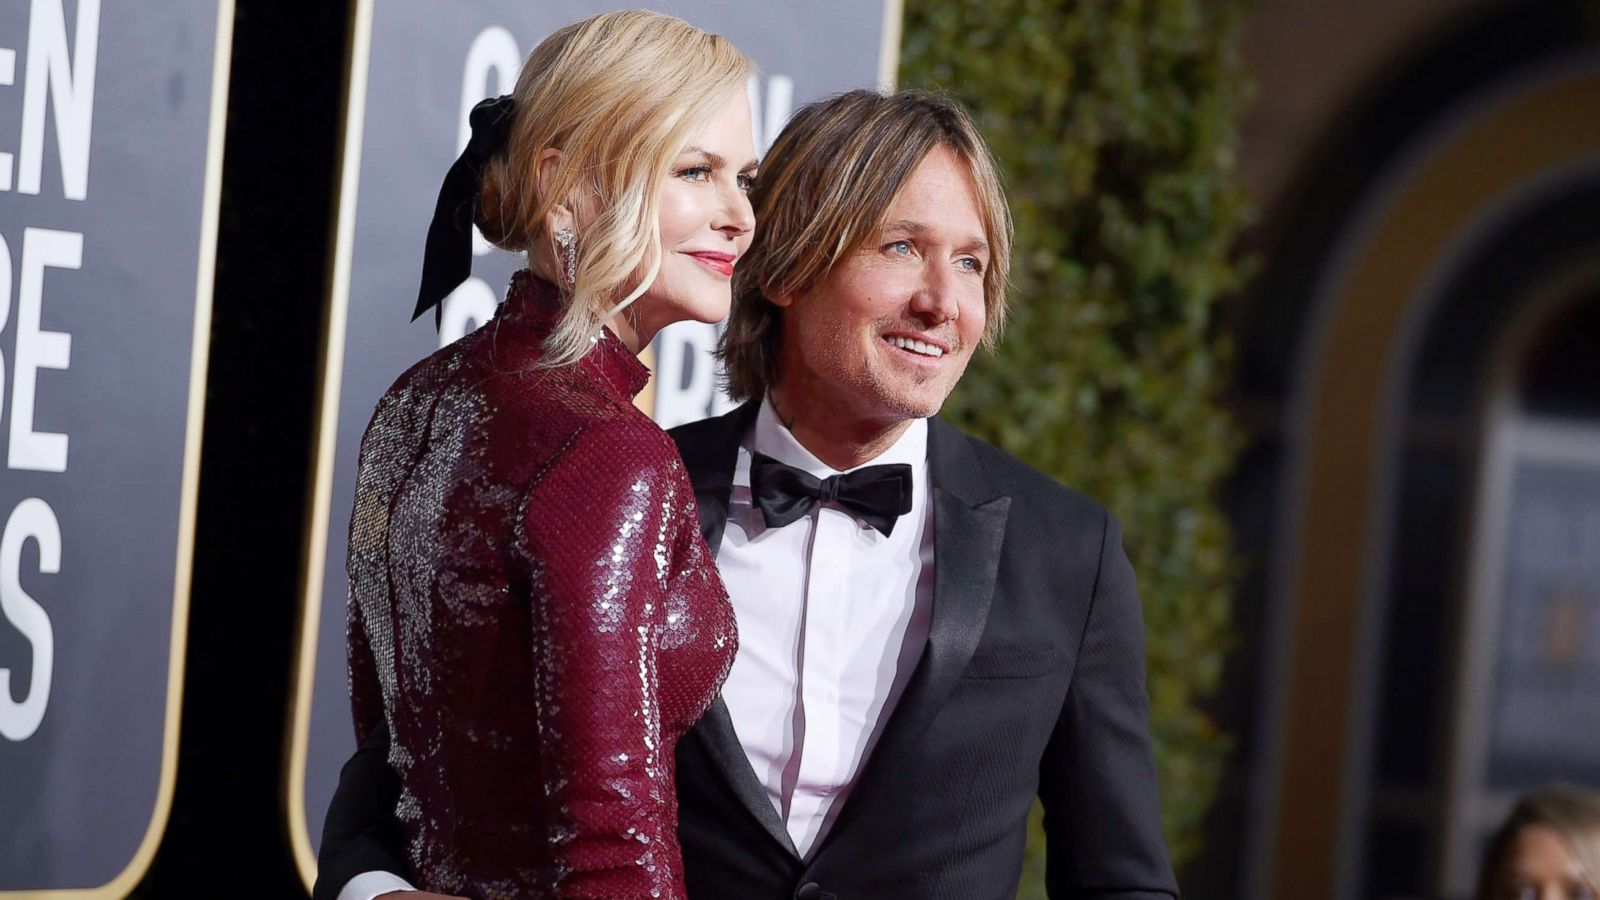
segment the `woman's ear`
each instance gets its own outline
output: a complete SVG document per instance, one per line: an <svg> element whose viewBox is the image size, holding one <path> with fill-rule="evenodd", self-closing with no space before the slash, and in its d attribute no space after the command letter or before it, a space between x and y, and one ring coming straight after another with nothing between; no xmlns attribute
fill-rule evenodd
<svg viewBox="0 0 1600 900"><path fill-rule="evenodd" d="M560 149L548 148L539 153L534 160L535 177L537 188L541 195L546 195L552 188L563 153ZM542 223L546 235L554 235L564 229L574 229L574 217L571 209L564 203L551 204Z"/></svg>

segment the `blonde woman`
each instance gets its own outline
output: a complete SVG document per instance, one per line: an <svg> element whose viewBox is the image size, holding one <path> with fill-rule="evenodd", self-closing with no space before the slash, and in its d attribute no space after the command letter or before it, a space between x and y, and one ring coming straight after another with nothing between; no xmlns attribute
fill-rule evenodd
<svg viewBox="0 0 1600 900"><path fill-rule="evenodd" d="M1600 900L1600 794L1572 787L1557 787L1529 794L1520 799L1489 845L1481 871L1477 900Z"/></svg>
<svg viewBox="0 0 1600 900"><path fill-rule="evenodd" d="M596 16L565 27L546 39L527 60L512 96L483 104L472 114L473 140L446 180L429 237L418 315L439 304L470 264L470 212L491 242L528 257L492 322L412 367L381 399L363 440L350 541L350 676L357 741L385 732L402 791L396 812L418 888L482 897L680 898L683 893L672 748L714 698L736 651L733 613L698 527L695 497L672 441L631 403L649 375L635 356L661 327L683 319L714 323L729 312L731 272L751 239L750 183L755 165L745 85L752 64L729 43L673 17L635 11Z"/></svg>

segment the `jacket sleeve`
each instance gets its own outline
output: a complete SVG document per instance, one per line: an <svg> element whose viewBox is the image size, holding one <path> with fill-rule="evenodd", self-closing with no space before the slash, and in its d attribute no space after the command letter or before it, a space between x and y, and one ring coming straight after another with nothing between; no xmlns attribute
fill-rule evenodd
<svg viewBox="0 0 1600 900"><path fill-rule="evenodd" d="M386 760L390 742L387 726L381 718L368 730L364 743L341 769L339 781L326 815L318 857L318 875L313 891L313 900L334 900L352 879L365 872L379 871L402 875L409 872L404 859L403 836L394 814L401 788L399 778Z"/></svg>
<svg viewBox="0 0 1600 900"><path fill-rule="evenodd" d="M560 868L556 896L563 898L681 898L682 888L670 746L664 746L657 677L658 632L665 622L670 559L681 489L662 467L663 445L627 428L602 424L586 427L554 460L530 490L523 518L523 542L531 565L535 672L534 697L545 793L553 814L548 842Z"/></svg>
<svg viewBox="0 0 1600 900"><path fill-rule="evenodd" d="M1087 897L1127 900L1168 900L1178 893L1162 833L1156 771L1149 732L1142 616L1133 570L1122 545L1119 524L1107 513L1104 522L1098 572L1072 681L1041 765L1040 796L1045 813L1047 893L1054 900Z"/></svg>

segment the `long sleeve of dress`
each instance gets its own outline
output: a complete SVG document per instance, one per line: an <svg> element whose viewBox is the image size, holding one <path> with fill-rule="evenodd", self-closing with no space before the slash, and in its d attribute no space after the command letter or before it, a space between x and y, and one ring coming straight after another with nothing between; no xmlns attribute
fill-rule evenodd
<svg viewBox="0 0 1600 900"><path fill-rule="evenodd" d="M658 636L667 625L671 565L682 523L683 488L652 463L630 461L658 459L635 429L595 422L579 432L531 487L521 525L532 572L534 693L545 793L551 810L549 844L557 862L557 896L564 898L680 898L683 894L672 775L672 748L663 733L657 669Z"/></svg>

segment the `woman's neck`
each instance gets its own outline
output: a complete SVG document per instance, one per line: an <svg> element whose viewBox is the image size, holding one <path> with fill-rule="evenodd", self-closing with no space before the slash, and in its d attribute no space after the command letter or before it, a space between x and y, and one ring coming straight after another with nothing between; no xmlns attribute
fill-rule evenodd
<svg viewBox="0 0 1600 900"><path fill-rule="evenodd" d="M650 326L647 321L638 316L636 308L639 301L636 300L630 307L609 317L604 323L633 354L638 355L653 339L659 328ZM562 279L557 277L553 256L546 247L536 247L528 252L528 268L534 275L566 292Z"/></svg>

